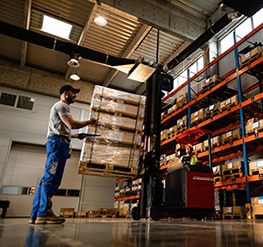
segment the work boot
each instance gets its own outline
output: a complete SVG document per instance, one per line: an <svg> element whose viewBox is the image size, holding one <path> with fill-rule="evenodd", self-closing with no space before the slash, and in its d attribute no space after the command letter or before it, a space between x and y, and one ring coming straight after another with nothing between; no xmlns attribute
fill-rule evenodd
<svg viewBox="0 0 263 247"><path fill-rule="evenodd" d="M35 224L36 218L30 218L29 223L30 224Z"/></svg>
<svg viewBox="0 0 263 247"><path fill-rule="evenodd" d="M50 215L39 217L36 218L35 224L60 224L65 222L65 218L61 216L57 216L53 214L51 215Z"/></svg>

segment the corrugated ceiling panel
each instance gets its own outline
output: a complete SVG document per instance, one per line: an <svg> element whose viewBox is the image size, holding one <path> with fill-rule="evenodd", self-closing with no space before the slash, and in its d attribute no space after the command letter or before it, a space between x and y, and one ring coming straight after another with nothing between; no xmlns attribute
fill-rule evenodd
<svg viewBox="0 0 263 247"><path fill-rule="evenodd" d="M5 58L18 62L20 61L21 53L22 41L0 34L0 57Z"/></svg>
<svg viewBox="0 0 263 247"><path fill-rule="evenodd" d="M48 71L54 72L60 74L65 74L68 66L67 61L69 60L69 56L63 53L56 51L43 47L28 43L27 58L27 65L39 68L41 68Z"/></svg>
<svg viewBox="0 0 263 247"><path fill-rule="evenodd" d="M121 56L136 34L142 25L142 24L138 22L136 18L123 12L119 10L108 7L98 7L95 14L95 17L102 15L104 16L108 23L105 27L100 27L96 25L94 21L91 22L90 28L87 34L82 46L115 56Z"/></svg>
<svg viewBox="0 0 263 247"><path fill-rule="evenodd" d="M92 3L86 0L33 0L32 6L32 10L37 10L44 14L45 12L56 17L60 17L62 21L64 19L68 21L76 24L82 26L86 23L88 13L90 12L91 8L93 5Z"/></svg>
<svg viewBox="0 0 263 247"><path fill-rule="evenodd" d="M6 0L1 0L0 3L0 20L16 26L23 27L24 17L24 0L12 0L14 1Z"/></svg>
<svg viewBox="0 0 263 247"><path fill-rule="evenodd" d="M0 20L7 23L21 27L23 27L24 17L24 1L22 0L16 0L12 1L6 0L1 0L0 3ZM21 53L22 41L3 35L0 35L0 56L4 58L19 62L20 61Z"/></svg>
<svg viewBox="0 0 263 247"><path fill-rule="evenodd" d="M162 31L160 31L159 40L159 63L164 63L170 56L184 41L184 40L174 36L166 33ZM157 31L156 29L152 29L150 33L148 35L140 45L137 50L132 53L131 58L136 60L139 56L143 56L148 58L154 61L156 61L157 39Z"/></svg>
<svg viewBox="0 0 263 247"><path fill-rule="evenodd" d="M111 70L112 69L107 66L106 66L96 63L83 59L81 59L80 62L80 67L76 69L77 74L81 77L81 80L83 80L97 84L101 84L104 81L108 74Z"/></svg>

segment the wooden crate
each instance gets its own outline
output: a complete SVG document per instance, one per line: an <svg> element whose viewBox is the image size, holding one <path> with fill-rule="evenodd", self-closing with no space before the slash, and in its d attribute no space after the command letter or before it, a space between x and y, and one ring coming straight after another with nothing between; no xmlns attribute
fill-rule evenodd
<svg viewBox="0 0 263 247"><path fill-rule="evenodd" d="M177 129L179 129L181 127L187 126L187 115L186 115L181 119L177 120Z"/></svg>
<svg viewBox="0 0 263 247"><path fill-rule="evenodd" d="M204 118L207 119L214 116L219 113L220 106L220 102L218 102L204 109Z"/></svg>
<svg viewBox="0 0 263 247"><path fill-rule="evenodd" d="M230 98L220 103L220 112L221 112L234 106L238 104L238 96L236 95L234 96L233 96Z"/></svg>
<svg viewBox="0 0 263 247"><path fill-rule="evenodd" d="M263 52L263 47L258 46L256 47L252 50L241 57L241 63L239 67L241 69L248 65L252 62L256 60L257 59L262 56Z"/></svg>
<svg viewBox="0 0 263 247"><path fill-rule="evenodd" d="M188 93L185 93L181 95L177 98L176 106L176 110L177 109L185 105L186 103L187 105L188 99Z"/></svg>
<svg viewBox="0 0 263 247"><path fill-rule="evenodd" d="M203 149L203 142L196 144L194 150L197 152L201 152Z"/></svg>
<svg viewBox="0 0 263 247"><path fill-rule="evenodd" d="M202 90L205 90L209 89L209 88L214 86L220 82L223 81L223 78L217 75L215 75L211 76L211 77L207 79L202 82Z"/></svg>
<svg viewBox="0 0 263 247"><path fill-rule="evenodd" d="M229 174L240 173L238 172L243 171L244 167L244 162L242 161L234 161L236 162L231 162L223 165L222 167L223 173L224 175Z"/></svg>
<svg viewBox="0 0 263 247"><path fill-rule="evenodd" d="M212 148L213 148L220 145L221 143L221 136L215 136L217 137L213 137L211 143Z"/></svg>
<svg viewBox="0 0 263 247"><path fill-rule="evenodd" d="M263 159L258 159L260 160L253 161L252 160L249 164L249 175L263 174Z"/></svg>
<svg viewBox="0 0 263 247"><path fill-rule="evenodd" d="M176 131L177 126L175 126L177 125L173 126L168 129L167 130L167 136L168 138L174 135Z"/></svg>
<svg viewBox="0 0 263 247"><path fill-rule="evenodd" d="M250 119L249 119L246 126L246 132L247 136L252 134L260 132L263 128L263 119L259 120L254 122L254 118Z"/></svg>
<svg viewBox="0 0 263 247"><path fill-rule="evenodd" d="M61 216L68 217L74 217L74 210L76 209L72 208L61 208L60 213Z"/></svg>
<svg viewBox="0 0 263 247"><path fill-rule="evenodd" d="M237 128L236 128L227 132L222 135L222 144L224 144L230 142L234 140L240 139L241 137L241 131L239 127Z"/></svg>
<svg viewBox="0 0 263 247"><path fill-rule="evenodd" d="M230 219L238 218L242 219L245 218L245 207L243 206L233 206L231 207L223 207L223 219L231 218Z"/></svg>

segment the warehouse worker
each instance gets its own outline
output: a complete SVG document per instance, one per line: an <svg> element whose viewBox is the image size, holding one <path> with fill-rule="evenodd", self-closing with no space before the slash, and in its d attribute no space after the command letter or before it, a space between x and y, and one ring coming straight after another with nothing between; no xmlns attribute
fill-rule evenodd
<svg viewBox="0 0 263 247"><path fill-rule="evenodd" d="M195 164L199 163L196 157L195 156L194 157L192 153L193 151L193 146L191 144L187 144L185 147L186 155L184 155L180 158L179 163L184 164L193 165L197 165ZM187 157L190 157L190 160L188 160ZM185 156L186 158L184 158Z"/></svg>
<svg viewBox="0 0 263 247"><path fill-rule="evenodd" d="M69 145L72 138L77 138L81 140L85 137L77 134L71 134L71 129L78 129L97 122L96 121L95 117L85 121L78 121L73 119L70 110L70 104L74 103L77 93L79 93L80 89L76 89L69 85L65 85L60 88L60 101L54 104L51 110L50 114L47 138L48 138L46 145L47 157L44 174L37 188L33 202L33 207L29 223L43 224L46 223L59 224L65 221L64 217L59 217L54 214L51 208L52 206L51 197L55 195L61 183L62 178L66 161L69 154Z"/></svg>

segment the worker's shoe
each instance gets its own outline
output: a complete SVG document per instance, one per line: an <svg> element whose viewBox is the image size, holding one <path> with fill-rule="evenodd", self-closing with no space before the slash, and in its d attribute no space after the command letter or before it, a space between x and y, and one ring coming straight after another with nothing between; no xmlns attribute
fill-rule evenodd
<svg viewBox="0 0 263 247"><path fill-rule="evenodd" d="M29 223L30 224L35 224L36 218L30 218Z"/></svg>
<svg viewBox="0 0 263 247"><path fill-rule="evenodd" d="M51 215L50 215L39 217L36 218L35 224L60 224L65 222L65 218L61 216L57 216L53 214Z"/></svg>

